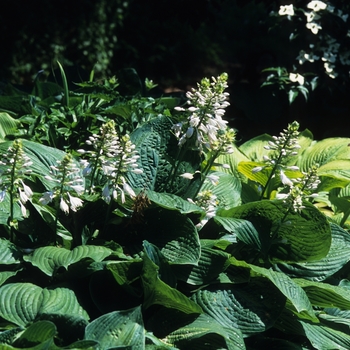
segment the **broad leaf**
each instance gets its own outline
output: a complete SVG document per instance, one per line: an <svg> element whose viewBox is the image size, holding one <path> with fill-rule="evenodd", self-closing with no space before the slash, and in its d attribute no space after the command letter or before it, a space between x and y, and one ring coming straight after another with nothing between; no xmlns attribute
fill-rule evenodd
<svg viewBox="0 0 350 350"><path fill-rule="evenodd" d="M51 276L56 272L58 268L63 267L67 269L69 265L73 264L85 258L90 258L96 261L101 261L105 258L114 252L108 248L101 246L94 246L86 245L84 246L79 246L75 248L71 251L64 248L60 248L51 246L43 247L36 249L33 254L24 256L24 260L31 263L36 266L45 273L50 276Z"/></svg>
<svg viewBox="0 0 350 350"><path fill-rule="evenodd" d="M45 289L30 283L16 283L12 284L7 284L0 287L0 316L8 321L9 321L21 326L25 326L29 323L34 321L40 314L47 313L64 313L68 315L73 315L80 316L86 319L89 318L87 314L79 304L73 291L65 288Z"/></svg>
<svg viewBox="0 0 350 350"><path fill-rule="evenodd" d="M218 205L220 208L229 209L237 206L241 204L241 182L239 178L235 176L221 172L211 172L210 175L218 176L219 180L218 184L214 185L209 181L205 181L200 191L209 190L217 197Z"/></svg>
<svg viewBox="0 0 350 350"><path fill-rule="evenodd" d="M141 276L144 290L144 307L148 308L152 305L161 305L167 308L172 308L188 314L195 313L201 313L202 311L200 307L175 288L171 287L161 280L159 276L159 267L145 254L143 258L144 260L143 272Z"/></svg>
<svg viewBox="0 0 350 350"><path fill-rule="evenodd" d="M350 237L349 233L337 225L331 223L332 241L329 252L324 258L314 261L302 263L289 264L280 262L275 266L278 270L287 274L292 277L299 277L314 281L321 281L331 276L336 272L341 269L344 265L350 261L350 257L349 253L350 249Z"/></svg>
<svg viewBox="0 0 350 350"><path fill-rule="evenodd" d="M191 323L170 333L166 338L169 343L180 348L190 348L198 350L211 348L213 349L241 350L245 348L243 337L241 332L237 329L233 327L223 327L218 321L206 314L202 314Z"/></svg>
<svg viewBox="0 0 350 350"><path fill-rule="evenodd" d="M19 121L11 117L8 113L0 112L0 141L4 141L8 135L12 135L19 131L18 130Z"/></svg>
<svg viewBox="0 0 350 350"><path fill-rule="evenodd" d="M276 201L261 201L248 203L236 208L226 211L221 210L218 215L225 217L233 217L243 219L250 221L258 232L261 245L261 250L259 246L252 247L261 251L263 257L268 255L271 262L284 261L292 262L311 261L320 259L324 257L328 254L331 243L331 232L330 227L325 216L318 211L315 207L307 202L304 203L305 207L300 213L288 212L282 201L274 200ZM251 241L255 242L256 238L252 237Z"/></svg>
<svg viewBox="0 0 350 350"><path fill-rule="evenodd" d="M4 238L0 238L0 260L1 264L5 264L7 265L12 264L16 264L20 263L20 259L22 255L21 251L12 243Z"/></svg>
<svg viewBox="0 0 350 350"><path fill-rule="evenodd" d="M225 271L229 264L229 254L216 250L202 247L201 251L201 255L197 265L193 265L185 266L182 265L178 266L174 266L174 270L178 279L182 280L189 284L194 285L203 285L217 280L219 274Z"/></svg>
<svg viewBox="0 0 350 350"><path fill-rule="evenodd" d="M145 332L140 306L132 309L120 311L115 311L101 316L93 321L86 327L84 339L87 340L94 340L99 342L101 349L107 349L121 346L125 347L129 346L136 350L141 350L145 349Z"/></svg>
<svg viewBox="0 0 350 350"><path fill-rule="evenodd" d="M273 139L270 135L266 134L265 134L258 136L247 141L242 145L238 149L252 161L260 161L262 160L264 155L266 155L270 152L264 148L268 143L269 141L273 141Z"/></svg>
<svg viewBox="0 0 350 350"><path fill-rule="evenodd" d="M249 283L233 285L230 289L211 288L206 290L199 290L193 295L192 299L203 309L204 313L212 317L223 326L229 328L237 328L246 336L253 334L262 332L272 327L284 307L286 299L272 283L265 278L254 277Z"/></svg>

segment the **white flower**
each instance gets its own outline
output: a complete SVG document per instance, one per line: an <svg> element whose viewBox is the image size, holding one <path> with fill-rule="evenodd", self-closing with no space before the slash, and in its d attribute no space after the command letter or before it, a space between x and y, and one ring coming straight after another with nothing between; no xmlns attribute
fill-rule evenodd
<svg viewBox="0 0 350 350"><path fill-rule="evenodd" d="M134 199L136 196L136 195L132 188L125 182L123 184L123 191L132 198Z"/></svg>
<svg viewBox="0 0 350 350"><path fill-rule="evenodd" d="M24 184L24 183L21 179L21 181L25 195L28 197L29 200L33 195L33 193L30 187Z"/></svg>
<svg viewBox="0 0 350 350"><path fill-rule="evenodd" d="M254 167L252 170L252 172L253 174L261 171L266 167L260 166L256 166L258 167Z"/></svg>
<svg viewBox="0 0 350 350"><path fill-rule="evenodd" d="M212 175L207 175L206 178L207 179L213 184L211 185L217 185L219 181L219 176L211 174Z"/></svg>
<svg viewBox="0 0 350 350"><path fill-rule="evenodd" d="M308 3L307 8L309 8L316 12L321 10L325 10L327 8L327 4L321 1L310 1L312 2Z"/></svg>
<svg viewBox="0 0 350 350"><path fill-rule="evenodd" d="M291 16L295 15L294 14L294 9L293 4L288 5L280 6L280 8L278 14L282 16L286 15Z"/></svg>
<svg viewBox="0 0 350 350"><path fill-rule="evenodd" d="M290 186L288 187L293 187L293 182L287 177L283 171L284 170L280 170L280 176L281 182L285 185Z"/></svg>
<svg viewBox="0 0 350 350"><path fill-rule="evenodd" d="M83 202L80 198L72 196L68 193L68 195L70 203L70 207L72 211L76 212L77 208L81 207L83 204Z"/></svg>
<svg viewBox="0 0 350 350"><path fill-rule="evenodd" d="M69 207L68 205L63 198L64 197L61 197L60 204L60 208L64 213L68 214L69 212Z"/></svg>
<svg viewBox="0 0 350 350"><path fill-rule="evenodd" d="M29 198L28 197L25 193L26 192L22 191L19 187L18 189L20 198L20 202L24 204L28 201Z"/></svg>
<svg viewBox="0 0 350 350"><path fill-rule="evenodd" d="M323 29L322 28L319 24L312 22L311 23L307 23L306 26L309 30L310 29L313 34L317 34L319 30Z"/></svg>
<svg viewBox="0 0 350 350"><path fill-rule="evenodd" d="M42 197L39 200L39 201L42 205L46 205L52 201L54 196L52 191L48 191L44 193L43 193Z"/></svg>
<svg viewBox="0 0 350 350"><path fill-rule="evenodd" d="M18 203L19 203L22 215L25 217L27 216L27 211L25 207L21 201L18 201Z"/></svg>
<svg viewBox="0 0 350 350"><path fill-rule="evenodd" d="M84 191L84 187L81 185L71 185L70 187L79 195L83 193Z"/></svg>
<svg viewBox="0 0 350 350"><path fill-rule="evenodd" d="M289 75L289 79L293 82L297 82L301 85L304 85L305 79L303 76L297 73L290 73Z"/></svg>

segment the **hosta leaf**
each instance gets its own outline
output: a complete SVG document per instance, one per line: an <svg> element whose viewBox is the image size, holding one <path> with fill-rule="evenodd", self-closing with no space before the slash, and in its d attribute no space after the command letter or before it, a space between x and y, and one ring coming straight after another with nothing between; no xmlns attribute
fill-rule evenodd
<svg viewBox="0 0 350 350"><path fill-rule="evenodd" d="M241 182L239 178L235 176L221 172L212 172L208 175L218 176L219 180L218 184L214 185L209 181L205 181L203 185L200 190L201 192L205 190L210 190L213 194L217 196L218 206L225 209L229 209L237 206L241 204Z"/></svg>
<svg viewBox="0 0 350 350"><path fill-rule="evenodd" d="M318 168L317 173L320 176L331 176L337 179L344 181L350 181L350 160L344 160L340 159L342 160L337 160L331 161L323 165Z"/></svg>
<svg viewBox="0 0 350 350"><path fill-rule="evenodd" d="M20 259L22 254L18 248L8 240L1 238L0 239L0 263L9 265L10 264L16 264L20 263Z"/></svg>
<svg viewBox="0 0 350 350"><path fill-rule="evenodd" d="M265 278L254 277L249 283L233 285L230 289L224 289L212 288L205 290L199 290L193 295L192 299L203 309L204 313L212 317L223 326L229 328L238 328L246 336L253 334L262 332L272 327L284 307L286 299L272 283Z"/></svg>
<svg viewBox="0 0 350 350"><path fill-rule="evenodd" d="M304 330L305 334L311 343L314 348L320 350L329 349L329 350L333 349L346 350L350 348L350 335L331 328L321 324L312 324L301 320L299 321L302 326Z"/></svg>
<svg viewBox="0 0 350 350"><path fill-rule="evenodd" d="M5 272L0 272L0 286L8 279L13 276L17 274L18 271L3 271Z"/></svg>
<svg viewBox="0 0 350 350"><path fill-rule="evenodd" d="M215 166L215 170L216 169L229 174L234 175L237 173L237 165L242 161L247 161L250 159L245 155L234 145L232 145L234 149L234 153L227 153L223 154L216 158L215 163L218 164L225 164L229 165L229 168L227 169L221 166Z"/></svg>
<svg viewBox="0 0 350 350"><path fill-rule="evenodd" d="M276 268L280 271L285 273L292 277L299 277L314 281L321 281L331 276L336 272L341 269L344 265L350 261L350 257L349 253L350 247L350 237L349 233L336 224L331 224L332 240L330 249L326 257L319 260L309 262L292 264L282 263L277 264Z"/></svg>
<svg viewBox="0 0 350 350"><path fill-rule="evenodd" d="M346 310L350 310L350 290L339 286L335 286L325 283L309 281L304 279L294 279L295 283L296 283L304 289L309 299L313 305L321 307L336 307L340 309Z"/></svg>
<svg viewBox="0 0 350 350"><path fill-rule="evenodd" d="M173 194L165 193L161 193L149 190L147 192L147 198L152 202L163 208L170 210L176 210L183 214L193 213L197 213L202 214L204 213L203 209L194 204L190 203L189 201L185 200L178 196Z"/></svg>
<svg viewBox="0 0 350 350"><path fill-rule="evenodd" d="M33 254L24 256L24 260L31 263L36 266L45 273L50 276L51 276L56 272L59 267L63 267L68 268L68 266L81 260L85 258L90 258L96 261L101 261L108 256L112 254L113 251L108 248L101 246L92 246L86 245L76 247L71 251L64 248L60 248L51 246L43 247L36 249Z"/></svg>
<svg viewBox="0 0 350 350"><path fill-rule="evenodd" d="M43 313L64 313L68 315L75 315L88 319L88 315L79 304L73 291L65 288L49 289L42 289L42 288L30 283L16 283L12 284L7 284L0 287L0 316L5 319L18 325L24 326L36 319L36 317Z"/></svg>
<svg viewBox="0 0 350 350"><path fill-rule="evenodd" d="M9 115L10 114L4 112L0 112L0 141L1 141L5 140L7 135L11 135L15 134L18 130L19 121L13 118Z"/></svg>
<svg viewBox="0 0 350 350"><path fill-rule="evenodd" d="M245 155L252 161L260 161L263 159L263 155L267 155L269 151L264 148L268 143L269 141L273 141L273 139L270 135L266 134L265 134L258 136L247 141L239 147L239 150Z"/></svg>
<svg viewBox="0 0 350 350"><path fill-rule="evenodd" d="M268 253L270 261L276 262L279 261L299 262L304 261L312 261L320 259L327 255L331 244L331 231L326 217L322 214L312 205L305 201L305 208L299 213L287 212L284 203L278 200L272 201L261 201L248 203L228 211L221 210L218 215L225 217L233 217L247 220L251 222L259 233L260 239L262 246L261 252L264 256ZM257 240L252 238L253 241Z"/></svg>
<svg viewBox="0 0 350 350"><path fill-rule="evenodd" d="M144 239L155 245L159 248L166 259L175 264L197 264L200 254L200 244L198 234L196 228L190 219L176 211L160 209L161 210L149 210L144 217L150 225L144 226L145 231L143 234Z"/></svg>
<svg viewBox="0 0 350 350"><path fill-rule="evenodd" d="M132 309L120 311L115 311L104 315L91 322L86 328L84 339L87 340L94 340L99 342L101 349L107 349L122 346L128 347L129 346L136 350L141 350L145 349L145 332L140 306Z"/></svg>
<svg viewBox="0 0 350 350"><path fill-rule="evenodd" d="M253 181L257 182L263 186L265 186L269 178L269 174L271 170L272 169L261 169L263 170L256 172L252 170L257 167L263 167L267 165L265 163L248 161L243 161L238 164L237 169L238 171L249 179Z"/></svg>
<svg viewBox="0 0 350 350"><path fill-rule="evenodd" d="M54 323L47 321L38 321L29 326L14 343L15 346L21 348L30 347L44 342L50 339L53 341L53 339L56 334L56 327Z"/></svg>
<svg viewBox="0 0 350 350"><path fill-rule="evenodd" d="M143 174L137 174L131 173L127 174L128 182L133 188L145 188L161 192L165 191L178 194L183 194L189 189L190 185L193 186L198 180L191 181L176 175L174 179L170 180L170 175L178 158L178 153L179 149L177 140L171 132L173 122L167 117L161 116L142 125L142 127L136 129L131 135L132 142L136 145L136 149L141 157L138 160L139 167L143 169ZM201 159L200 158L199 152L188 150L179 163L176 164L178 174L189 173L193 174L198 170Z"/></svg>
<svg viewBox="0 0 350 350"><path fill-rule="evenodd" d="M309 300L307 295L303 289L289 277L283 273L246 263L247 262L235 260L232 256L231 261L232 265L236 266L249 267L251 270L251 276L262 276L266 278L275 285L275 286L290 302L295 308L298 313L306 312L308 316L311 320L317 320L311 304Z"/></svg>
<svg viewBox="0 0 350 350"><path fill-rule="evenodd" d="M144 301L143 305L146 309L152 305L161 305L167 308L172 308L188 314L195 313L201 313L201 308L179 291L176 289L171 287L161 280L159 276L159 267L145 254L143 258L144 262L143 271L141 276L144 290Z"/></svg>
<svg viewBox="0 0 350 350"><path fill-rule="evenodd" d="M206 314L198 315L198 318L191 323L170 333L166 338L169 343L182 349L185 348L190 348L198 350L205 349L217 349L240 350L245 349L244 341L242 334L239 329L224 327L213 318Z"/></svg>
<svg viewBox="0 0 350 350"><path fill-rule="evenodd" d="M178 279L182 280L189 284L196 285L200 285L207 284L217 279L220 273L222 273L228 267L229 263L229 254L216 250L202 247L201 251L201 255L197 265L192 265L186 266L182 265L178 266L174 266L174 270Z"/></svg>
<svg viewBox="0 0 350 350"><path fill-rule="evenodd" d="M315 142L308 147L299 157L297 164L302 171L308 171L312 166L317 165L322 166L332 161L343 160L350 160L350 148L348 145L350 142L350 138L328 138L317 142Z"/></svg>

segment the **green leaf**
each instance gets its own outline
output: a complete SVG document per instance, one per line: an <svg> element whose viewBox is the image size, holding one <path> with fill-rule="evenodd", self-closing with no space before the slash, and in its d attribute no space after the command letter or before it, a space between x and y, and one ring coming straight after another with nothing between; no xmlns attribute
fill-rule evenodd
<svg viewBox="0 0 350 350"><path fill-rule="evenodd" d="M215 161L215 164L228 164L230 168L226 169L219 165L215 166L215 169L227 173L234 175L237 173L237 168L238 164L242 161L247 161L250 159L244 154L243 154L241 150L234 145L232 145L234 152L232 153L228 153L222 154L217 157Z"/></svg>
<svg viewBox="0 0 350 350"><path fill-rule="evenodd" d="M350 310L350 290L346 288L338 286L334 286L323 282L318 282L310 281L303 279L294 279L295 282L304 289L310 300L313 305L320 307L329 307L331 308L336 307L343 310Z"/></svg>
<svg viewBox="0 0 350 350"><path fill-rule="evenodd" d="M189 284L194 285L200 285L207 284L211 282L216 281L220 274L228 267L229 263L229 254L216 250L202 247L201 251L201 255L197 265L187 266L173 266L174 270L178 279L182 280Z"/></svg>
<svg viewBox="0 0 350 350"><path fill-rule="evenodd" d="M166 338L169 343L182 349L186 348L190 348L198 350L205 349L217 349L240 350L245 349L245 346L242 334L237 328L231 327L223 327L218 321L206 314L200 314L193 322L170 333Z"/></svg>
<svg viewBox="0 0 350 350"><path fill-rule="evenodd" d="M210 172L210 175L218 176L219 180L218 184L214 185L209 181L205 181L203 185L200 190L201 191L208 190L212 191L213 194L217 196L218 204L219 208L229 209L237 206L241 204L241 182L239 178L235 176L221 172Z"/></svg>
<svg viewBox="0 0 350 350"><path fill-rule="evenodd" d="M348 145L350 142L350 138L329 138L316 142L314 141L299 157L297 164L300 167L301 171L308 171L312 166L317 165L321 167L326 164L333 161L344 160L350 160L350 148Z"/></svg>
<svg viewBox="0 0 350 350"><path fill-rule="evenodd" d="M0 112L0 141L4 141L8 135L12 135L18 133L18 129L19 121L11 117L8 113Z"/></svg>
<svg viewBox="0 0 350 350"><path fill-rule="evenodd" d="M190 186L194 186L192 182L177 175L174 181L170 181L169 178L172 170L178 157L179 148L175 137L171 132L173 122L168 118L163 116L152 120L142 125L142 127L136 129L130 136L132 142L136 145L136 149L140 156L138 163L139 167L143 169L143 174L127 173L128 183L134 188L141 188L150 189L160 193L165 191L177 194L184 194L188 190ZM188 150L177 167L178 174L189 173L194 174L199 167L201 159L199 152Z"/></svg>
<svg viewBox="0 0 350 350"><path fill-rule="evenodd" d="M307 202L303 203L305 207L300 214L292 212L286 213L287 210L282 201L276 200L272 201L267 201L251 202L227 211L221 210L217 215L228 217L233 217L247 220L251 222L259 234L259 238L261 243L261 248L258 246L252 247L261 251L263 256L268 254L270 261L275 262L279 261L288 262L314 261L323 258L328 254L331 243L331 232L329 224L325 216L318 211L315 207ZM252 237L250 241L255 242L256 238Z"/></svg>
<svg viewBox="0 0 350 350"><path fill-rule="evenodd" d="M120 311L115 311L104 315L91 322L86 328L84 339L87 340L94 340L99 342L101 349L107 349L122 346L129 346L136 350L141 350L145 349L145 331L140 307L136 307L132 309Z"/></svg>
<svg viewBox="0 0 350 350"><path fill-rule="evenodd" d="M22 255L20 251L14 244L7 240L3 238L0 238L0 258L1 264L5 264L7 265L20 263L20 259Z"/></svg>
<svg viewBox="0 0 350 350"><path fill-rule="evenodd" d="M292 277L298 277L314 281L321 281L331 276L336 272L340 270L344 265L350 261L350 257L349 253L350 247L350 237L349 233L336 224L331 224L332 240L331 246L329 252L324 258L314 261L309 262L292 264L282 263L278 263L276 267L278 270L287 274Z"/></svg>
<svg viewBox="0 0 350 350"><path fill-rule="evenodd" d="M14 343L14 347L15 346L20 348L31 347L44 342L48 340L52 340L56 334L56 327L54 323L47 321L38 321L29 326Z"/></svg>
<svg viewBox="0 0 350 350"><path fill-rule="evenodd" d="M254 161L258 162L262 160L264 155L266 155L270 152L264 148L268 143L269 141L273 141L273 139L270 135L266 134L265 134L258 136L251 139L247 141L242 145L238 149L252 161Z"/></svg>
<svg viewBox="0 0 350 350"><path fill-rule="evenodd" d="M147 198L151 201L159 206L169 210L176 210L183 214L196 213L203 214L203 209L176 195L167 193L161 193L149 190L147 190Z"/></svg>
<svg viewBox="0 0 350 350"><path fill-rule="evenodd" d="M171 287L162 281L159 277L159 267L145 254L143 257L144 263L142 277L141 275L144 291L144 300L143 307L148 308L152 305L161 305L167 308L172 308L188 314L193 313L201 313L201 308L179 291Z"/></svg>
<svg viewBox="0 0 350 350"><path fill-rule="evenodd" d="M96 261L101 261L105 258L113 253L111 249L101 246L84 245L76 247L71 251L64 248L60 248L51 246L42 247L35 250L33 254L24 256L24 260L31 263L36 266L46 274L52 276L56 272L58 268L63 267L67 269L69 265L73 264L85 258L90 258Z"/></svg>
<svg viewBox="0 0 350 350"><path fill-rule="evenodd" d="M203 309L204 313L212 317L223 326L229 328L238 328L246 336L262 332L272 327L284 307L286 299L274 285L270 281L265 278L254 277L249 283L233 285L230 289L225 289L213 288L198 291L193 295L192 299Z"/></svg>
<svg viewBox="0 0 350 350"><path fill-rule="evenodd" d="M158 247L167 260L174 264L197 264L200 254L200 244L198 234L196 228L191 220L187 217L175 211L161 209L157 210L148 210L145 214L144 218L149 224L144 226L143 238Z"/></svg>
<svg viewBox="0 0 350 350"><path fill-rule="evenodd" d="M11 284L7 284L0 287L0 316L8 321L9 321L21 326L25 326L29 323L34 321L39 314L48 313L64 313L68 315L75 315L88 319L88 315L79 304L73 291L65 288L45 289L30 283L15 283Z"/></svg>

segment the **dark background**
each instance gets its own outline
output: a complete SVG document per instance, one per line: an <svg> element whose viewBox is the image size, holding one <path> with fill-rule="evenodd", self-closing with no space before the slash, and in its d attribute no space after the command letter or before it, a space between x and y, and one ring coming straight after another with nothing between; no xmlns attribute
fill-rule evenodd
<svg viewBox="0 0 350 350"><path fill-rule="evenodd" d="M290 105L285 91L279 90L277 86L260 87L268 74L261 71L269 67L284 66L290 69L296 64L295 58L300 48L311 40L315 40L307 29L303 31L305 24L269 15L273 11L278 12L280 5L292 3L305 7L305 1L285 1L191 0L170 1L166 0L59 0L53 1L41 0L25 1L9 1L0 13L1 44L0 57L0 79L25 87L31 85L34 77L39 70L43 69L49 74L59 60L67 71L72 70L72 81L78 79L75 73L77 65L86 71L86 75L79 78L86 78L94 66L97 77L112 76L124 68L135 68L142 79L147 77L157 83L163 91L187 90L196 84L201 78L227 72L229 76L230 107L226 113L231 125L238 129L238 137L241 142L265 132L275 134L295 120L299 121L302 129L309 128L317 139L333 136L350 136L349 109L350 105L349 70L347 66L336 80L325 75L322 65L302 66L306 71L311 70L319 76L319 87L311 93L307 103L301 95ZM323 24L323 32L329 32L345 46L349 23L326 18ZM346 1L335 1L331 3L345 12L350 8ZM297 27L301 32L297 39L291 42L288 35Z"/></svg>

